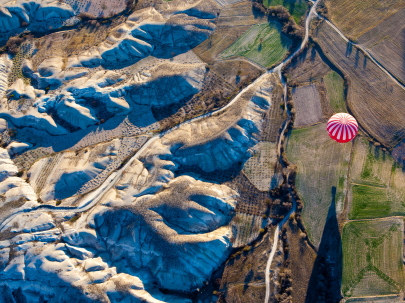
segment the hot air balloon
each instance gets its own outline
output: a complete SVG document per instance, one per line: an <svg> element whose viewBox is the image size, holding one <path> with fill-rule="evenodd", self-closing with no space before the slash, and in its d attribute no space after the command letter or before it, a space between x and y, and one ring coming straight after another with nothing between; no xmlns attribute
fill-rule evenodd
<svg viewBox="0 0 405 303"><path fill-rule="evenodd" d="M327 130L331 138L336 141L340 143L346 143L352 140L356 136L358 129L358 125L356 119L352 116L346 113L339 113L332 116L329 120L327 124Z"/></svg>

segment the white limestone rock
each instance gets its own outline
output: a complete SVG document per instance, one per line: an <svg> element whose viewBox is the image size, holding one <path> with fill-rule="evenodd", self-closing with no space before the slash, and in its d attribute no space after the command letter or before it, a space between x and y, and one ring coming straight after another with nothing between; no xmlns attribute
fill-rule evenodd
<svg viewBox="0 0 405 303"><path fill-rule="evenodd" d="M6 120L4 119L0 119L0 134L2 133L7 129L8 125Z"/></svg>
<svg viewBox="0 0 405 303"><path fill-rule="evenodd" d="M25 85L22 79L18 78L9 88L6 93L8 98L12 100L27 99L35 99L36 95L33 87L28 85Z"/></svg>
<svg viewBox="0 0 405 303"><path fill-rule="evenodd" d="M0 148L0 182L4 181L5 179L9 177L14 176L17 174L18 170L16 166L12 160L11 160L8 152L6 149Z"/></svg>
<svg viewBox="0 0 405 303"><path fill-rule="evenodd" d="M64 199L76 194L79 189L87 182L95 178L116 160L121 144L120 139L115 139L107 143L100 144L79 152L65 152L61 153L57 165L58 169L51 171L44 181L40 181L41 172L45 169L48 164L47 159L37 161L28 172L31 184L35 187L41 182L43 182L40 194L41 199L46 202L56 199Z"/></svg>
<svg viewBox="0 0 405 303"><path fill-rule="evenodd" d="M0 101L4 96L6 92L6 90L8 86L8 76L11 70L12 62L9 56L7 55L1 55L0 58ZM0 11L0 15L2 14L1 9ZM1 20L1 17L0 17L0 21ZM1 28L1 25L0 24L0 28Z"/></svg>
<svg viewBox="0 0 405 303"><path fill-rule="evenodd" d="M0 111L0 117L6 117L10 119L13 125L20 128L25 127L32 127L32 128L48 132L51 135L63 135L68 133L66 129L59 125L55 123L52 117L44 113L40 113L36 108L29 108L25 114L21 113L14 113L7 111Z"/></svg>
<svg viewBox="0 0 405 303"><path fill-rule="evenodd" d="M61 102L57 104L56 111L60 118L70 123L71 124L84 129L91 125L94 125L99 120L95 116L95 114L93 110L86 107L80 105L75 102L75 100L66 96L62 98Z"/></svg>
<svg viewBox="0 0 405 303"><path fill-rule="evenodd" d="M25 233L42 231L51 229L55 227L56 225L51 215L45 213L36 212L29 214L23 214L19 215L12 220L8 225L13 226L11 232L23 232Z"/></svg>
<svg viewBox="0 0 405 303"><path fill-rule="evenodd" d="M22 22L29 24L36 21L40 22L54 18L63 19L68 19L74 15L74 10L67 4L62 2L46 0L17 0L0 3L0 32L5 33L20 27Z"/></svg>
<svg viewBox="0 0 405 303"><path fill-rule="evenodd" d="M37 197L32 187L22 179L17 177L10 177L1 182L0 183L0 194L3 194L5 198L4 202L0 202L1 207L2 206L7 203L23 198L30 201L36 201Z"/></svg>
<svg viewBox="0 0 405 303"><path fill-rule="evenodd" d="M68 244L66 244L66 247L69 253L76 258L82 260L84 260L95 257L96 251L88 248L86 249L74 246L72 246Z"/></svg>
<svg viewBox="0 0 405 303"><path fill-rule="evenodd" d="M19 154L23 152L32 147L32 144L28 143L18 142L12 142L7 146L7 150L8 150L10 154L14 155Z"/></svg>

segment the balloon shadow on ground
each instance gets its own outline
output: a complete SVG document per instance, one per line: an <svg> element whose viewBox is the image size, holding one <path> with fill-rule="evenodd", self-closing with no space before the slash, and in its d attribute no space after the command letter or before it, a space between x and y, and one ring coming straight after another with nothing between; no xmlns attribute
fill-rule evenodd
<svg viewBox="0 0 405 303"><path fill-rule="evenodd" d="M336 186L331 187L332 202L328 212L327 218L323 232L317 255L311 275L307 291L305 303L327 302L338 303L341 299L342 255L342 246L335 206Z"/></svg>

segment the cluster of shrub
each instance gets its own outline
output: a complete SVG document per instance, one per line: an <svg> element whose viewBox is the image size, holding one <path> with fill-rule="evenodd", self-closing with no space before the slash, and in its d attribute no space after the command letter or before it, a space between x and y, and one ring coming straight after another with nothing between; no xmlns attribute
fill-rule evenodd
<svg viewBox="0 0 405 303"><path fill-rule="evenodd" d="M328 9L324 2L325 1L320 1L320 2L317 7L317 13L323 17L329 19L329 14Z"/></svg>
<svg viewBox="0 0 405 303"><path fill-rule="evenodd" d="M293 40L293 45L295 46L299 43L294 43L295 42L300 42L303 38L305 34L304 28L296 24L294 19L289 12L285 7L280 5L276 6L269 7L265 7L262 0L256 0L253 4L253 9L262 13L277 20L277 21L281 23L282 27L282 33L288 36Z"/></svg>

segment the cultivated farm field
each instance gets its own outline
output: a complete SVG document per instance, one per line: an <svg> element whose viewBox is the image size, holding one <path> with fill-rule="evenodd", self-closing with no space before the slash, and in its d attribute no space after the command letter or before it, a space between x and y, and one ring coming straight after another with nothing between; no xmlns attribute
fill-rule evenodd
<svg viewBox="0 0 405 303"><path fill-rule="evenodd" d="M295 88L292 90L292 94L294 103L294 107L297 113L296 118L294 122L294 127L301 127L310 125L321 121L322 117L322 109L320 97L317 89L316 85L312 84L312 85Z"/></svg>
<svg viewBox="0 0 405 303"><path fill-rule="evenodd" d="M401 168L395 162L391 156L361 137L356 139L351 170L351 180L349 200L350 208L349 219L360 219L385 217L395 215L405 215L405 175Z"/></svg>
<svg viewBox="0 0 405 303"><path fill-rule="evenodd" d="M344 201L346 193L345 191L347 179L348 166L350 155L351 144L340 144L330 139L326 129L326 123L322 123L314 126L293 130L288 139L286 152L289 161L298 166L298 172L296 181L296 185L300 196L304 203L304 207L302 215L304 223L308 231L309 236L314 245L319 245L325 224L329 208L333 202L333 194L336 205L337 214L343 210Z"/></svg>
<svg viewBox="0 0 405 303"><path fill-rule="evenodd" d="M212 63L215 57L216 57L223 51L231 45L246 31L253 25L262 23L267 21L267 16L254 15L252 9L252 5L250 1L242 1L225 7L221 10L220 14L216 20L217 29L209 38L193 49L197 56L201 58L204 62Z"/></svg>
<svg viewBox="0 0 405 303"><path fill-rule="evenodd" d="M398 294L403 288L404 282L404 271L402 258L403 250L403 236L404 228L402 219L392 218L386 219L350 222L344 226L342 237L343 260L342 291L345 297L352 297L377 296L394 294Z"/></svg>
<svg viewBox="0 0 405 303"><path fill-rule="evenodd" d="M290 13L293 17L297 24L298 24L302 16L304 16L308 8L308 1L304 0L264 0L263 2L266 7L281 5L287 8Z"/></svg>
<svg viewBox="0 0 405 303"><path fill-rule="evenodd" d="M386 296L378 297L373 297L371 302L374 303L403 303L403 301L400 295L390 295ZM352 303L357 302L361 303L362 302L366 303L370 303L370 298L366 297L362 298L357 297L359 298L350 298L344 302L348 303Z"/></svg>
<svg viewBox="0 0 405 303"><path fill-rule="evenodd" d="M402 8L405 7L405 2L401 0L366 0L368 1L360 0L325 0L325 3L328 9L330 16L332 22L348 37L357 38L378 24L382 21Z"/></svg>
<svg viewBox="0 0 405 303"><path fill-rule="evenodd" d="M325 54L331 62L341 69L343 73L348 77L349 87L347 101L349 109L363 129L385 146L390 148L395 146L399 141L405 137L405 126L403 122L405 115L405 91L380 69L358 49L350 43L343 40L338 33L331 28L327 23L321 21L321 25L314 31L316 38Z"/></svg>
<svg viewBox="0 0 405 303"><path fill-rule="evenodd" d="M243 56L265 67L271 66L283 59L289 48L292 42L291 40L280 32L280 24L276 22L272 22L270 23L265 23L254 25L247 31L235 42L220 55L224 58L228 58L234 56Z"/></svg>
<svg viewBox="0 0 405 303"><path fill-rule="evenodd" d="M330 105L335 112L335 113L346 112L344 97L344 84L343 80L339 74L334 71L330 71L323 79L327 90L327 94L329 99Z"/></svg>
<svg viewBox="0 0 405 303"><path fill-rule="evenodd" d="M254 155L246 161L243 167L243 170L249 179L259 190L264 191L269 191L269 190L279 186L282 179L281 174L275 174L275 171L278 159L277 158L277 145L273 142L268 142L262 141L252 148Z"/></svg>
<svg viewBox="0 0 405 303"><path fill-rule="evenodd" d="M330 67L324 62L319 53L315 47L304 48L302 53L293 58L290 62L285 68L286 74L285 72L286 79L294 81L298 85L306 85L321 81L321 79L331 71Z"/></svg>
<svg viewBox="0 0 405 303"><path fill-rule="evenodd" d="M403 8L361 36L360 36L357 42L369 49L370 53L387 69L400 80L405 81L404 55L405 49L405 37L404 33L405 29L405 8Z"/></svg>

